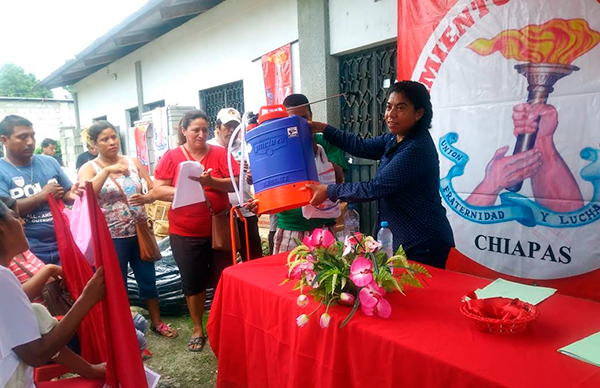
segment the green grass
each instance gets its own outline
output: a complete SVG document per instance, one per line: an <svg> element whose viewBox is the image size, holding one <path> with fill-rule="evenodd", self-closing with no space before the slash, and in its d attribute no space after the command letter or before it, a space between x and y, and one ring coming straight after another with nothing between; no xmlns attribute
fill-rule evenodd
<svg viewBox="0 0 600 388"><path fill-rule="evenodd" d="M216 387L217 360L210 347L208 342L202 352L196 353L187 350L187 343L191 337L193 326L191 319L187 315L178 317L163 317L164 321L178 330L179 336L175 339L169 339L161 336L151 331L147 333L148 348L154 355L145 361L145 365L162 376L158 386L160 388L211 388ZM206 312L203 319L205 328L208 316Z"/></svg>

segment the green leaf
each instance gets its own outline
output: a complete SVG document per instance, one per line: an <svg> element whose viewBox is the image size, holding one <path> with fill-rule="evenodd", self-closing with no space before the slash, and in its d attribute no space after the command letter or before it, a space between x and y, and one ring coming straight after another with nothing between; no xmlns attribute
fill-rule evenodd
<svg viewBox="0 0 600 388"><path fill-rule="evenodd" d="M408 269L413 272L416 273L422 274L427 277L431 277L431 276L427 269L423 266L417 263L411 262L412 263L408 263Z"/></svg>
<svg viewBox="0 0 600 388"><path fill-rule="evenodd" d="M336 286L337 282L338 275L336 272L332 277L332 281L331 292L329 293L333 294L335 291Z"/></svg>
<svg viewBox="0 0 600 388"><path fill-rule="evenodd" d="M424 288L419 280L419 279L409 273L403 273L400 277L400 283L419 288Z"/></svg>
<svg viewBox="0 0 600 388"><path fill-rule="evenodd" d="M344 327L349 321L356 312L359 306L360 302L358 297L355 298L355 303L350 313L340 325L340 329Z"/></svg>
<svg viewBox="0 0 600 388"><path fill-rule="evenodd" d="M401 256L406 257L406 254L404 250L402 245L400 245L394 256Z"/></svg>
<svg viewBox="0 0 600 388"><path fill-rule="evenodd" d="M293 240L295 242L296 246L305 246L303 242L300 240L294 237Z"/></svg>

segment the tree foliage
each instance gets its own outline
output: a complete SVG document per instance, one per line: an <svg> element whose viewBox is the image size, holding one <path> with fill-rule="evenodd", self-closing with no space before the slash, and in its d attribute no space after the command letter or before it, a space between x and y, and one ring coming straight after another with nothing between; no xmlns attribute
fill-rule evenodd
<svg viewBox="0 0 600 388"><path fill-rule="evenodd" d="M53 98L53 92L44 87L40 87L33 91L34 87L39 81L33 73L26 74L23 68L12 63L7 63L0 68L0 96L11 97L25 97L48 98Z"/></svg>

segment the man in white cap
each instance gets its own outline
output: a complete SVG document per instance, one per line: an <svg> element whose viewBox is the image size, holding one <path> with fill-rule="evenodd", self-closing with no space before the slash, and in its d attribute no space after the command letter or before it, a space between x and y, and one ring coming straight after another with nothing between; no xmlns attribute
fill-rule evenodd
<svg viewBox="0 0 600 388"><path fill-rule="evenodd" d="M212 146L228 147L233 132L241 122L241 115L235 108L224 108L219 111L214 132L215 137L206 142ZM254 259L262 257L262 247L261 240L258 228L258 217L247 209L242 207L241 210L248 223L250 258ZM243 221L238 220L238 227L240 232L241 242L241 248L240 252L244 261L247 257L245 237ZM241 142L238 137L234 142L232 146L231 153L235 160L240 163L242 159L241 148ZM249 184L244 184L244 200L246 201L252 196ZM232 205L238 205L238 200L235 193L229 193L229 198ZM248 159L246 155L245 163L248 167Z"/></svg>

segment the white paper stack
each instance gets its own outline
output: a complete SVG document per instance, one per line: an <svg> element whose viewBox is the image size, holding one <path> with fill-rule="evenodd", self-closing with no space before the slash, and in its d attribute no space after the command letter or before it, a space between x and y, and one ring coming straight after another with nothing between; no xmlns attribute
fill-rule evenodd
<svg viewBox="0 0 600 388"><path fill-rule="evenodd" d="M204 167L198 161L185 161L180 164L179 171L174 198L172 205L173 209L198 203L205 202L205 194L203 189L199 182L189 179L189 176L199 177L204 171Z"/></svg>

